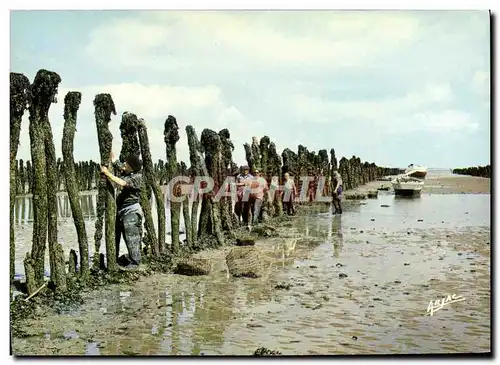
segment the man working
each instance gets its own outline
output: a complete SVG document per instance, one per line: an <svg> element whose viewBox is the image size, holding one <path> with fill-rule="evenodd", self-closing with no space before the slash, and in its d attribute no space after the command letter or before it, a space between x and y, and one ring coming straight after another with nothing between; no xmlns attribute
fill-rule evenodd
<svg viewBox="0 0 500 365"><path fill-rule="evenodd" d="M243 216L243 222L247 224L249 219L248 215L250 210L249 195L248 186L250 181L253 177L249 172L249 167L245 165L242 169L243 173L238 175L236 179L237 195L237 201L235 209L235 212L239 220L242 214Z"/></svg>
<svg viewBox="0 0 500 365"><path fill-rule="evenodd" d="M121 190L117 198L117 218L115 224L116 257L119 257L121 235L123 234L127 248L129 264L125 268L136 268L140 263L141 259L142 225L143 213L139 203L142 184L142 175L141 173L142 163L137 155L132 155L127 158L125 163L123 164L118 161L113 162L113 166L120 172L121 177L114 176L105 166L101 166L101 172L112 182L116 183ZM115 158L115 154L111 151L110 158L112 162Z"/></svg>
<svg viewBox="0 0 500 365"><path fill-rule="evenodd" d="M284 176L283 200L284 209L287 215L295 215L294 201L297 194L297 188L293 180L290 176L289 173L285 173Z"/></svg>
<svg viewBox="0 0 500 365"><path fill-rule="evenodd" d="M256 192L254 193L253 210L253 224L256 224L260 218L264 195L268 190L267 182L262 175L262 173L257 169L255 169L256 178L255 179L255 183L252 184L251 189Z"/></svg>
<svg viewBox="0 0 500 365"><path fill-rule="evenodd" d="M335 189L332 189L332 202L334 210L333 210L332 214L342 214L341 201L342 194L343 190L342 185L342 177L336 169L333 173L332 185Z"/></svg>

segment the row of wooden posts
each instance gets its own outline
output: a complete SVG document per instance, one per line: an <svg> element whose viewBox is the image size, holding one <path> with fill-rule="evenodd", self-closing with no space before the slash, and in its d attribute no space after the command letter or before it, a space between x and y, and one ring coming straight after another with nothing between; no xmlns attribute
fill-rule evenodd
<svg viewBox="0 0 500 365"><path fill-rule="evenodd" d="M452 170L453 174L467 175L474 176L478 177L491 178L492 174L492 172L491 165L485 165L487 166L482 166L463 168L457 168Z"/></svg>
<svg viewBox="0 0 500 365"><path fill-rule="evenodd" d="M10 73L11 148L10 155L10 209L11 213L10 232L10 281L14 279L15 246L14 233L14 201L17 194L27 186L33 195L34 218L32 247L24 261L28 295L44 284L44 258L48 241L51 280L57 291L66 291L66 258L58 241L56 194L62 183L68 194L78 240L79 261L74 249L70 254L70 272L85 281L92 268L103 268L99 253L104 232L106 257L105 269L112 273L117 269L114 230L116 211L115 188L107 179L98 177L97 163L87 162L76 164L73 155L78 110L81 102L81 92L69 91L64 99L64 127L62 141L62 159L57 160L48 113L51 105L55 100L61 78L57 73L40 69L31 84L25 75L17 73ZM230 234L239 224L232 210L231 196L216 201L213 194L205 194L190 205L186 195L182 202L171 202L171 245L166 245L165 203L161 185L180 175L195 177L208 175L215 181L214 192L223 185L224 181L237 167L232 158L234 148L227 128L218 132L204 128L199 139L194 128L189 125L185 128L188 138L190 167L177 161L176 145L179 140L179 129L176 118L168 115L164 127L166 161L153 164L145 122L134 114L126 112L122 115L120 127L122 142L120 157L122 161L130 154L140 154L143 161L144 186L140 202L144 213L146 234L145 243L150 256L176 255L180 251L179 224L181 211L186 225L186 246L203 249L206 241L223 245ZM358 157L342 158L337 162L334 150L320 150L317 154L300 145L297 153L287 148L280 156L269 137L265 136L258 140L255 136L250 144L244 144L247 163L251 169L259 168L268 180L273 176L278 176L281 182L285 171L297 176L317 174L329 177L336 168L344 178L344 187L349 190L381 176L400 172L393 169L377 167L374 163L362 162ZM101 164L108 165L113 139L108 127L112 116L117 114L114 102L110 94L97 94L94 99L95 117ZM98 191L94 255L89 263L88 239L79 198L80 190L92 188L94 182ZM16 160L22 118L26 109L29 113L29 130L31 153L31 164L26 163L26 173L21 173L23 164ZM280 201L265 201L263 211L264 220L284 213ZM151 195L154 194L157 206L158 233L153 223L151 208ZM196 217L201 208L199 223Z"/></svg>

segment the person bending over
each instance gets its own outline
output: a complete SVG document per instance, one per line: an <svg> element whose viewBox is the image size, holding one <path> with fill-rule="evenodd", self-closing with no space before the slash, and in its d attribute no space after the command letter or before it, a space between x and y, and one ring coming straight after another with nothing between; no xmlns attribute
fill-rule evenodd
<svg viewBox="0 0 500 365"><path fill-rule="evenodd" d="M114 175L108 170L106 166L101 166L101 172L112 182L118 185L121 190L116 200L117 206L117 217L115 225L116 255L118 260L120 248L120 242L122 233L124 238L128 252L128 257L129 263L126 268L132 268L136 267L140 264L141 258L142 228L143 213L140 204L140 196L142 185L142 172L141 174L142 163L138 156L130 155L123 164L117 160L112 164L120 173L120 177ZM112 152L110 158L112 162L116 158Z"/></svg>

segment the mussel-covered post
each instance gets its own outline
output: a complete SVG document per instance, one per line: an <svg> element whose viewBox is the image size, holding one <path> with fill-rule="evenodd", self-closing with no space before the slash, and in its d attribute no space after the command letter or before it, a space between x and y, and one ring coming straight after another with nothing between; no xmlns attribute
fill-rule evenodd
<svg viewBox="0 0 500 365"><path fill-rule="evenodd" d="M30 132L31 158L33 165L33 205L34 209L33 242L31 253L28 253L24 262L27 284L29 293L35 288L40 287L44 281L44 259L48 232L51 278L58 291L64 291L66 287L64 259L61 246L57 242L57 210L56 189L57 182L55 150L48 115L51 104L56 101L57 89L61 80L58 74L44 70L38 70L33 83L30 88Z"/></svg>
<svg viewBox="0 0 500 365"><path fill-rule="evenodd" d="M21 193L20 172L20 161L16 159L15 166L15 181L16 195L20 195Z"/></svg>
<svg viewBox="0 0 500 365"><path fill-rule="evenodd" d="M339 166L338 171L341 176L342 176L343 182L343 187L345 190L349 190L351 188L350 185L348 177L348 160L344 157L342 157L339 162Z"/></svg>
<svg viewBox="0 0 500 365"><path fill-rule="evenodd" d="M263 136L260 141L259 144L259 148L261 156L261 168L263 175L266 179L270 181L271 177L269 173L269 150L270 138L267 136Z"/></svg>
<svg viewBox="0 0 500 365"><path fill-rule="evenodd" d="M252 174L256 169L260 170L261 168L261 157L259 143L257 137L253 136L252 139L251 149L251 153L253 157L254 163L253 169L251 170Z"/></svg>
<svg viewBox="0 0 500 365"><path fill-rule="evenodd" d="M278 177L278 186L280 181L282 181L282 176L281 172L282 168L282 163L281 158L277 152L275 143L271 142L269 145L268 154L268 163L267 161L268 174L273 177L274 176ZM277 191L275 191L274 194L273 207L274 205L274 214L272 215L279 216L283 216L283 210L282 199L281 194Z"/></svg>
<svg viewBox="0 0 500 365"><path fill-rule="evenodd" d="M195 178L203 175L207 176L206 167L202 161L201 157L202 149L194 128L190 125L185 127L188 141L190 160L191 182L200 184ZM198 214L200 202L198 194L192 194L191 221L191 234L194 244L198 236ZM199 187L193 186L195 192ZM186 229L190 229L187 226Z"/></svg>
<svg viewBox="0 0 500 365"><path fill-rule="evenodd" d="M59 177L57 171L57 160L52 130L48 116L48 109L47 114L40 120L43 131L46 163L47 191L48 238L50 270L50 275L57 291L66 291L66 279L65 260L62 247L58 242L57 213L58 208L57 199L57 193L59 189ZM42 70L36 75L40 74L40 79L49 87L53 89L53 103L57 102L56 97L59 83L62 81L58 73Z"/></svg>
<svg viewBox="0 0 500 365"><path fill-rule="evenodd" d="M21 128L22 118L27 107L29 99L29 90L30 86L28 78L22 74L14 73L10 73L10 282L14 281L15 267L15 245L14 222L14 209L16 194L16 174L15 167Z"/></svg>
<svg viewBox="0 0 500 365"><path fill-rule="evenodd" d="M164 126L164 141L166 145L167 171L167 178L169 189L169 194L173 194L170 199L171 223L171 248L174 252L178 252L179 248L180 218L181 203L173 200L173 195L177 195L177 190L175 185L171 182L173 178L177 176L178 168L176 152L176 144L180 138L178 131L178 126L175 117L169 115L166 120Z"/></svg>
<svg viewBox="0 0 500 365"><path fill-rule="evenodd" d="M200 218L200 222L199 235L210 235L215 236L219 245L223 245L225 241L222 231L222 227L220 213L220 204L214 200L214 192L218 192L222 185L221 176L221 157L222 155L221 150L222 146L220 137L215 131L208 129L204 129L202 133L200 142L205 154L205 164L208 170L209 176L213 179L214 185L212 192L208 194L204 194Z"/></svg>
<svg viewBox="0 0 500 365"><path fill-rule="evenodd" d="M253 155L251 147L249 144L245 143L244 146L245 154L247 163L249 168L251 172L253 172L255 168L255 159Z"/></svg>
<svg viewBox="0 0 500 365"><path fill-rule="evenodd" d="M139 156L141 148L139 144L138 133L138 126L139 122L137 116L132 113L126 112L122 114L122 120L120 124L120 129L122 141L122 147L120 155L120 161L125 162L128 157L132 155ZM144 216L144 224L147 234L147 243L151 246L152 252L154 255L158 244L154 223L152 217L151 201L150 201L152 186L148 183L147 178L142 180L142 188L140 194L140 203ZM118 243L121 237L114 237ZM117 251L117 256L120 254ZM116 235L119 232L115 232Z"/></svg>
<svg viewBox="0 0 500 365"><path fill-rule="evenodd" d="M20 164L19 169L20 179L21 189L20 194L25 194L26 186L26 173L24 165L24 162L21 158L20 160Z"/></svg>
<svg viewBox="0 0 500 365"><path fill-rule="evenodd" d="M150 243L153 255L157 256L165 249L165 229L166 225L165 222L166 218L165 213L165 203L164 196L159 185L156 180L154 171L146 125L143 119L139 119L138 124L138 134L143 162L143 166L146 182L153 191L156 200L158 220L158 241L150 239ZM149 231L148 236L149 238Z"/></svg>
<svg viewBox="0 0 500 365"><path fill-rule="evenodd" d="M28 187L28 191L27 191L29 194L33 192L33 171L31 162L28 160L26 163L26 178Z"/></svg>
<svg viewBox="0 0 500 365"><path fill-rule="evenodd" d="M107 178L101 177L99 183L97 209L97 218L95 228L95 248L94 265L99 266L99 255L102 236L103 220L105 216L105 226L107 266L108 271L112 272L117 269L115 242L115 233L116 205L114 193L114 188ZM97 94L94 99L95 115L100 154L101 164L110 168L110 154L112 150L112 143L113 137L108 126L111 120L111 114L117 115L114 103L110 94Z"/></svg>
<svg viewBox="0 0 500 365"><path fill-rule="evenodd" d="M186 238L186 242L188 247L193 247L193 239L191 227L192 227L189 205L189 192L182 192L183 197L182 206L182 210L184 221ZM185 163L182 160L179 166L179 171L182 177L188 176L187 167ZM187 182L183 181L183 186L185 186Z"/></svg>
<svg viewBox="0 0 500 365"><path fill-rule="evenodd" d="M218 132L220 138L221 144L221 184L226 181L227 177L232 173L232 153L234 150L234 146L230 138L230 133L228 129L224 129ZM232 200L230 196L225 196L220 199L221 214L222 222L223 229L229 231L233 230L233 223L236 223L236 219L233 220L233 216L232 209L233 205ZM220 187L227 190L227 186L222 186Z"/></svg>
<svg viewBox="0 0 500 365"><path fill-rule="evenodd" d="M73 154L74 150L74 137L76 130L77 115L81 100L81 92L68 92L64 100L65 105L64 114L64 125L62 143L63 169L65 180L65 185L68 195L73 218L78 240L80 257L80 276L85 280L89 272L89 264L88 241L82 209L80 205L80 196L78 186L76 180L75 166Z"/></svg>

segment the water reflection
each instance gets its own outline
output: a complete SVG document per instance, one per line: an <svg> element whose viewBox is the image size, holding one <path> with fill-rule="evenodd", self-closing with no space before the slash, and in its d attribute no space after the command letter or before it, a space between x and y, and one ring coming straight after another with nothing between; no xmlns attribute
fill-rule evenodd
<svg viewBox="0 0 500 365"><path fill-rule="evenodd" d="M15 223L18 225L28 224L33 222L33 197L29 194L24 196L17 196L15 203ZM89 221L96 218L96 210L95 210L97 195L95 192L84 192L80 194L80 204L84 218ZM67 193L57 193L57 207L58 219L65 220L72 217L72 213L69 200Z"/></svg>

